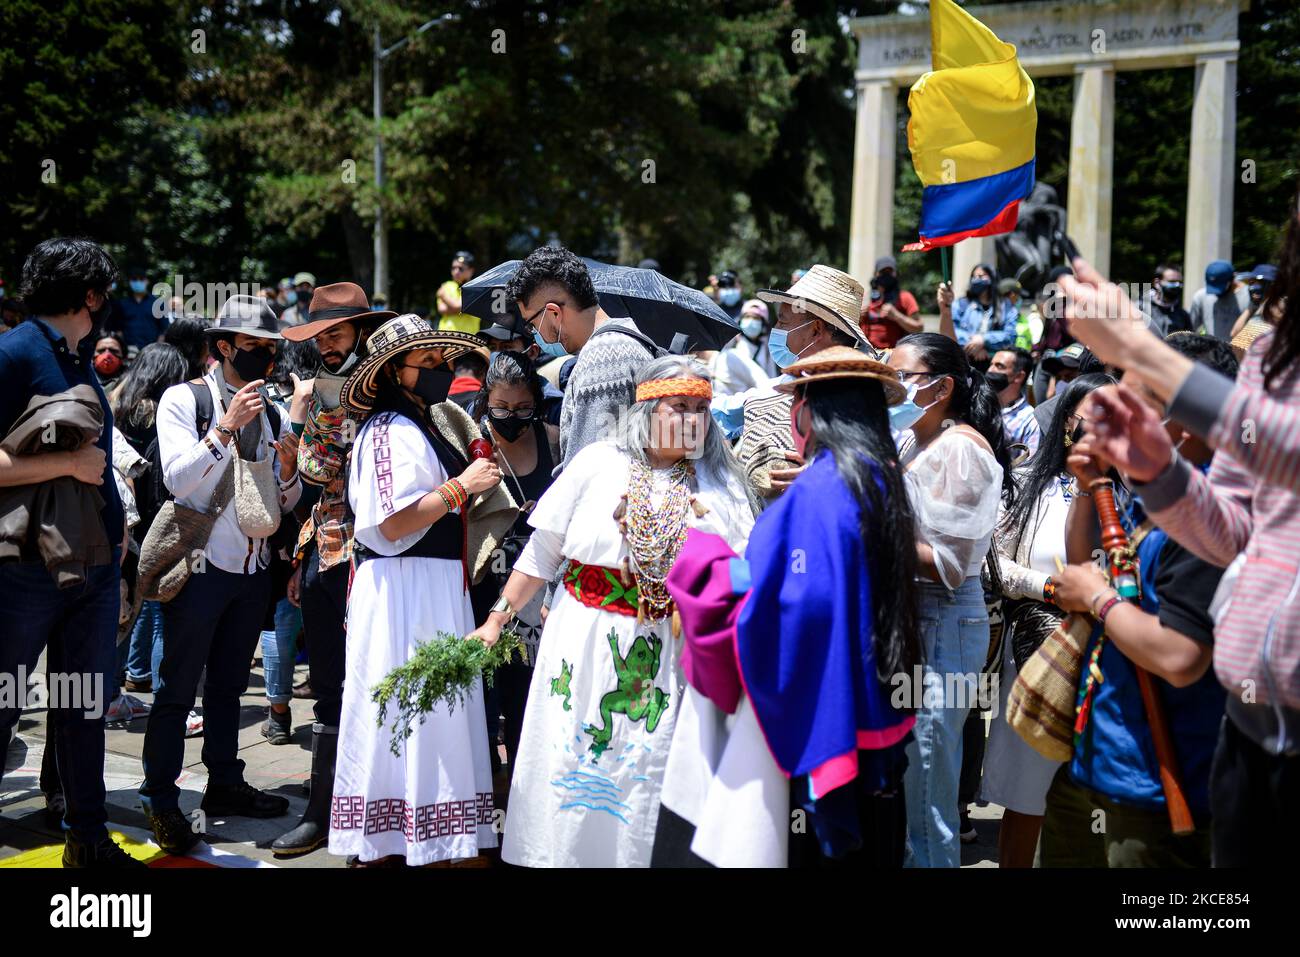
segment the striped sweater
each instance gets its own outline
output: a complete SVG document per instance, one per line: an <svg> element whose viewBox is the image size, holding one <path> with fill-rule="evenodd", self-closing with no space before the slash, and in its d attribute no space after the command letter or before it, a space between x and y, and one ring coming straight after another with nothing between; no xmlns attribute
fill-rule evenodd
<svg viewBox="0 0 1300 957"><path fill-rule="evenodd" d="M593 442L615 438L623 422L623 416L633 403L635 395L635 379L642 365L652 358L648 349L632 336L613 331L599 332L607 325L620 325L636 330L635 324L628 318L613 318L598 328L581 349L565 389L560 422L561 469L569 464L577 453Z"/></svg>
<svg viewBox="0 0 1300 957"><path fill-rule="evenodd" d="M1171 415L1208 440L1217 451L1207 477L1178 457L1162 475L1138 489L1150 516L1178 542L1209 563L1226 567L1242 551L1247 557L1233 590L1230 608L1215 632L1214 666L1219 680L1229 691L1229 712L1236 718L1242 703L1274 706L1268 709L1294 728L1300 715L1300 526L1300 376L1293 370L1266 393L1263 387L1262 359L1272 338L1270 333L1256 341L1243 361L1237 383L1199 364L1180 387L1170 407Z"/></svg>

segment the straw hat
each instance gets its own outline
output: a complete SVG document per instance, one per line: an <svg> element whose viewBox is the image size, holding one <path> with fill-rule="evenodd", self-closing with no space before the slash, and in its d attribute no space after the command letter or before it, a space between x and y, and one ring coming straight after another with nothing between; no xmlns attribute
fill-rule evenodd
<svg viewBox="0 0 1300 957"><path fill-rule="evenodd" d="M833 346L799 361L784 372L794 377L794 381L781 383L775 387L778 391L792 393L801 386L810 382L834 379L873 379L879 381L884 389L887 405L896 405L904 399L906 390L894 370L885 364L870 358L853 348L842 346Z"/></svg>
<svg viewBox="0 0 1300 957"><path fill-rule="evenodd" d="M786 291L767 289L757 291L756 296L766 302L791 304L797 312L803 311L827 322L841 332L851 336L855 341L866 344L867 340L858 322L864 299L864 286L847 273L816 263Z"/></svg>
<svg viewBox="0 0 1300 957"><path fill-rule="evenodd" d="M449 330L437 330L424 318L415 314L405 314L389 320L379 327L367 341L368 356L362 360L343 385L340 397L342 407L353 415L364 416L372 410L377 395L378 377L384 364L398 354L409 350L438 348L444 350L443 358L448 364L459 355L483 346L483 341L471 334Z"/></svg>
<svg viewBox="0 0 1300 957"><path fill-rule="evenodd" d="M1243 353L1249 350L1254 341L1261 336L1274 330L1274 325L1261 318L1253 317L1243 327L1231 341L1230 346L1235 349L1239 349Z"/></svg>

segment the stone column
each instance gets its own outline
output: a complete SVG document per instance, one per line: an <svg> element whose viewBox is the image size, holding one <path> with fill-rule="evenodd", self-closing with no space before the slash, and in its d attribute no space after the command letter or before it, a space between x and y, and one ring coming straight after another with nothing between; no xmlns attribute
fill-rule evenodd
<svg viewBox="0 0 1300 957"><path fill-rule="evenodd" d="M1209 262L1219 258L1231 260L1234 189L1236 183L1235 130L1236 54L1197 57L1190 143L1184 274L1185 305L1189 305L1193 293L1204 285L1205 269Z"/></svg>
<svg viewBox="0 0 1300 957"><path fill-rule="evenodd" d="M848 272L866 286L872 276L875 258L893 252L893 217L897 135L897 95L895 85L890 81L858 81L857 94L850 242Z"/></svg>
<svg viewBox="0 0 1300 957"><path fill-rule="evenodd" d="M997 267L995 236L967 238L955 244L952 251L952 278L954 294L958 299L965 295L971 271L980 263L986 263Z"/></svg>
<svg viewBox="0 0 1300 957"><path fill-rule="evenodd" d="M1068 231L1083 256L1104 275L1109 275L1112 220L1112 193L1115 73L1113 63L1076 66L1071 134L1067 209Z"/></svg>

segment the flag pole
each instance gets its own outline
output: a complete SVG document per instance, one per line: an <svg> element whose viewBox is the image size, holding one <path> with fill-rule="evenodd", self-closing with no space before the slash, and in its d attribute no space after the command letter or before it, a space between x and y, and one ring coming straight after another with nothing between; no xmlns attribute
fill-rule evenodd
<svg viewBox="0 0 1300 957"><path fill-rule="evenodd" d="M951 270L949 254L949 248L947 245L939 247L941 263L941 271L943 280L946 284L951 282Z"/></svg>

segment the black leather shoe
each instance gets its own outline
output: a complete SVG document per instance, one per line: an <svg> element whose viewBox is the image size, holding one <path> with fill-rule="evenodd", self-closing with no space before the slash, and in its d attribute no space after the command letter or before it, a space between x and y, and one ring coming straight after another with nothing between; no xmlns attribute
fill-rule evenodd
<svg viewBox="0 0 1300 957"><path fill-rule="evenodd" d="M283 797L271 795L252 787L245 782L233 787L209 784L199 807L209 815L224 816L241 816L259 818L270 818L285 815L289 809L289 801Z"/></svg>
<svg viewBox="0 0 1300 957"><path fill-rule="evenodd" d="M134 858L125 852L110 837L106 837L96 844L85 844L70 832L66 836L62 862L63 868L94 869L137 869L146 868L145 863Z"/></svg>
<svg viewBox="0 0 1300 957"><path fill-rule="evenodd" d="M177 809L169 809L156 813L147 813L148 822L153 832L156 841L163 850L172 855L185 855L199 842L201 835L194 831L191 820Z"/></svg>

